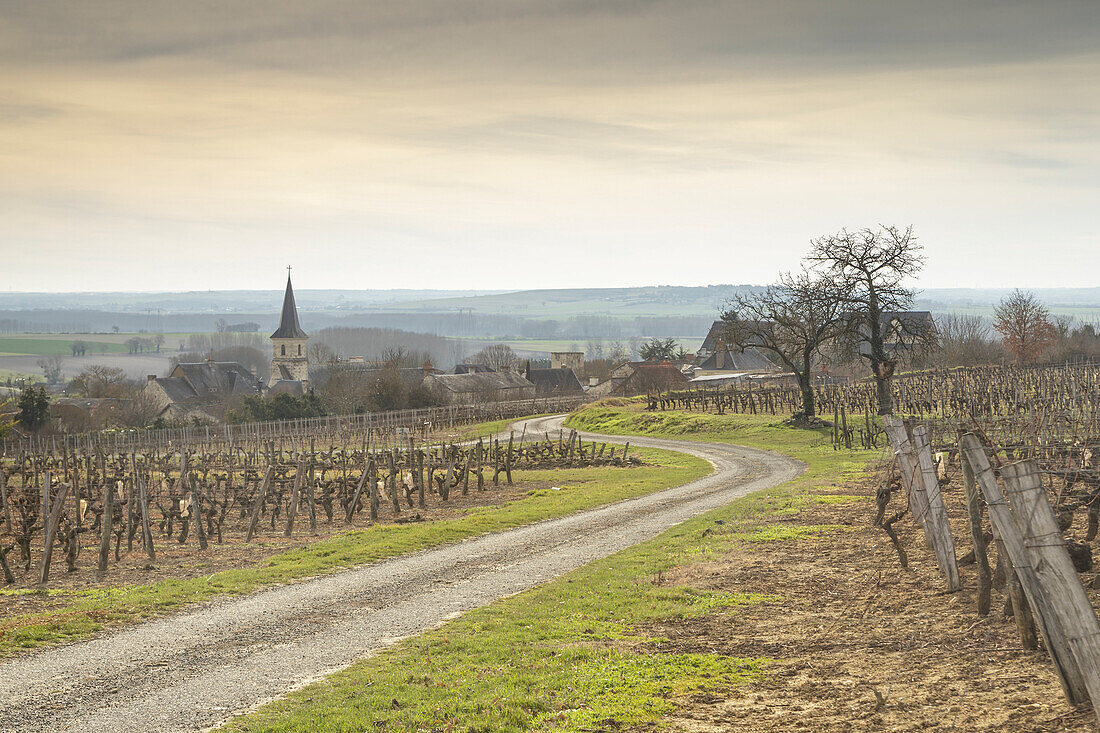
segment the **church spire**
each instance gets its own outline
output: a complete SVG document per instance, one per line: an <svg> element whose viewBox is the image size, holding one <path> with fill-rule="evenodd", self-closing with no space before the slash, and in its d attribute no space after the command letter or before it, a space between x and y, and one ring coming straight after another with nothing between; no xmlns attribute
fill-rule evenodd
<svg viewBox="0 0 1100 733"><path fill-rule="evenodd" d="M290 338L301 339L308 338L307 334L303 331L299 323L295 300L289 271L279 328L269 337L273 339L282 338Z"/></svg>

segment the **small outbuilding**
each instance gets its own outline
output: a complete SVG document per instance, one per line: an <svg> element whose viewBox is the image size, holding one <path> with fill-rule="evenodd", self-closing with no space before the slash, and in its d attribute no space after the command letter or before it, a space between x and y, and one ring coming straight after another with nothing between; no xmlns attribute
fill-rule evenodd
<svg viewBox="0 0 1100 733"><path fill-rule="evenodd" d="M535 398L535 385L516 372L504 371L457 374L434 374L424 377L423 385L449 404L473 404L481 402L519 400Z"/></svg>

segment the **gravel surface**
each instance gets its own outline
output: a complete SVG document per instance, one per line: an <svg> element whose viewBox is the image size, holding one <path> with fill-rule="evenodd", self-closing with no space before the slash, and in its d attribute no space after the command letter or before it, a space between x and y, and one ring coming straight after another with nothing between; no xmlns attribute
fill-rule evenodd
<svg viewBox="0 0 1100 733"><path fill-rule="evenodd" d="M0 665L0 731L189 731L205 729L345 666L362 657L470 610L552 579L568 571L651 538L674 525L754 491L774 486L800 474L803 464L784 456L736 446L634 437L623 439L583 434L588 438L680 451L705 458L717 467L712 475L685 485L563 517L264 591L242 599L220 601L172 617L131 627L85 642L58 647ZM557 430L562 417L527 421L528 431Z"/></svg>

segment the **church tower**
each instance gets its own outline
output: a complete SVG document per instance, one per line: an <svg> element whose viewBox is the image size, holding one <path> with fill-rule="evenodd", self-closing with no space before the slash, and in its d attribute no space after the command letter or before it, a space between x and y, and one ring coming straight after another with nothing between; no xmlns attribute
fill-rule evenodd
<svg viewBox="0 0 1100 733"><path fill-rule="evenodd" d="M273 345L273 353L271 375L269 382L269 387L281 380L301 381L305 387L308 380L307 335L300 326L289 271L279 327L270 337Z"/></svg>

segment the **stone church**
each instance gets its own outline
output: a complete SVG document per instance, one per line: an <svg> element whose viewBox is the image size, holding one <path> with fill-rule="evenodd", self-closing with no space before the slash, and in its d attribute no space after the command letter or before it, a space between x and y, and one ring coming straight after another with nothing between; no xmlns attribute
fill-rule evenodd
<svg viewBox="0 0 1100 733"><path fill-rule="evenodd" d="M307 349L308 336L300 326L291 281L288 275L279 327L270 337L272 344L271 375L266 386L247 368L236 362L218 362L208 359L202 362L177 364L167 377L148 376L144 392L159 408L159 415L185 421L212 422L220 420L231 403L242 397L259 394L272 395L283 393L300 396L309 389L309 367Z"/></svg>
<svg viewBox="0 0 1100 733"><path fill-rule="evenodd" d="M307 347L308 336L300 325L290 275L288 275L279 327L270 337L272 344L272 362L268 388L274 393L287 392L299 396L309 389L309 369Z"/></svg>

